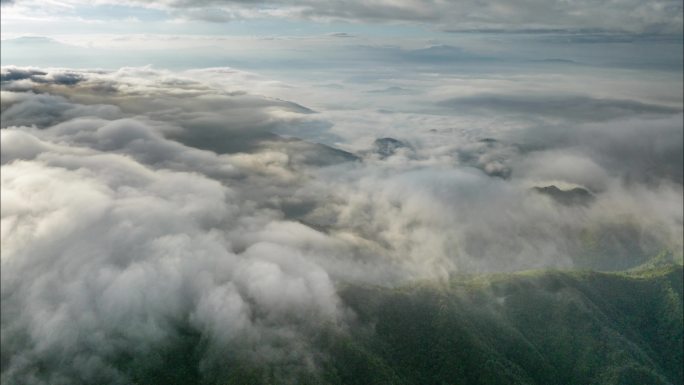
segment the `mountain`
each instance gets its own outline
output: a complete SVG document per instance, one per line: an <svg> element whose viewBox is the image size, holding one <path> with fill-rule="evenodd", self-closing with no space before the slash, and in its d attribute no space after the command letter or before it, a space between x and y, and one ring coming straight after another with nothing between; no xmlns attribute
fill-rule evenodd
<svg viewBox="0 0 684 385"><path fill-rule="evenodd" d="M576 272L533 272L453 280L444 287L428 284L394 290L374 288L350 287L344 291L345 302L358 314L360 324L374 325L331 343L332 362L328 369L329 383L350 384L682 384L682 267L671 265L645 271L616 273Z"/></svg>
<svg viewBox="0 0 684 385"><path fill-rule="evenodd" d="M322 326L322 332L311 331L318 349L316 371L296 374L294 380L280 377L277 370L263 363L230 363L223 374L209 378L200 374L197 353L201 343L190 331L177 350L164 356L160 366L144 366L137 360L129 369L138 384L179 384L196 383L219 384L273 384L290 383L313 384L483 384L574 385L682 384L682 265L656 263L647 268L617 273L546 271L456 277L445 283L426 282L396 289L355 285L340 287L341 298L355 314L355 322L343 331Z"/></svg>
<svg viewBox="0 0 684 385"><path fill-rule="evenodd" d="M542 187L533 187L534 191L548 196L557 202L564 205L587 205L594 200L594 195L586 189L580 187L576 187L569 190L562 190L553 185Z"/></svg>
<svg viewBox="0 0 684 385"><path fill-rule="evenodd" d="M392 138L387 137L385 138L379 138L375 140L373 144L374 148L374 152L380 155L381 159L386 158L395 154L399 149L408 147L405 143L399 140Z"/></svg>

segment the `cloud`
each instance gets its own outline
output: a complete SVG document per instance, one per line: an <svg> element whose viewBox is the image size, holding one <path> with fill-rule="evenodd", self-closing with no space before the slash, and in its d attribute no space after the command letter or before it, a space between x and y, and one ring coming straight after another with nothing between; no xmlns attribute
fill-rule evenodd
<svg viewBox="0 0 684 385"><path fill-rule="evenodd" d="M67 120L83 116L96 116L106 118L114 118L123 115L118 107L106 104L92 105L75 105L62 96L43 94L7 92L2 91L3 98L1 107L3 116L0 120L2 127L29 125L34 125L40 127L45 127Z"/></svg>
<svg viewBox="0 0 684 385"><path fill-rule="evenodd" d="M511 139L525 143L524 151L548 151L553 157L562 148L570 148L580 162L591 159L605 169L627 181L638 183L656 184L664 178L681 185L684 163L683 152L682 114L672 114L668 116L646 118L636 117L601 123L585 123L572 128L563 125L553 126L534 126L512 135ZM578 172L584 168L577 167ZM575 167L567 167L568 171Z"/></svg>
<svg viewBox="0 0 684 385"><path fill-rule="evenodd" d="M429 131L434 118L399 114L391 119L410 122L410 127L375 130L327 120L343 115L319 113L294 102L261 95L278 88L256 75L223 68L175 73L146 67L104 71L86 71L3 67L1 163L2 167L2 323L3 383L63 384L78 383L132 383L157 373L184 377L186 383L220 382L236 372L258 365L280 381L295 383L306 376L315 377L326 359L317 348L318 338L329 330L342 334L355 318L337 293L337 286L350 282L393 287L418 279L446 280L454 274L552 267L618 269L636 266L664 249L682 255L682 182L674 177L681 164L681 126L681 114L616 100L617 109L637 109L610 120L596 119L572 125L526 125L511 131ZM562 205L533 188L552 185L564 189L589 188L596 198L584 205ZM311 141L336 125L343 131L370 139L354 152ZM378 155L379 144L390 144L387 154ZM282 136L284 132L297 133L304 138ZM453 115L442 119L454 125Z"/></svg>
<svg viewBox="0 0 684 385"><path fill-rule="evenodd" d="M17 314L3 319L3 335L10 333L13 338L3 339L3 353L11 357L2 382L71 383L75 380L89 382L130 383L136 374L118 364L128 355L143 356L172 347L178 340L178 326L190 328L211 341L200 355L203 367L217 366L227 347L243 346L245 353L233 360L278 362L292 358L297 364L281 374L286 377L310 368L301 365L313 351L303 343L311 326L324 322L337 323L344 317L330 276L302 249L268 241L281 230L255 232L269 223L287 225L272 209L259 209L244 203L249 195L262 206L270 192L257 190L278 182L296 185L291 167L312 158L325 163L327 147L268 137L280 150L265 149L229 156L185 145L164 136L176 130L200 129L211 123L211 116L201 116L199 112L212 110L218 101L205 95L206 110L196 108L195 115L170 110L166 116L177 120L177 127L165 127L166 122L138 116L141 106L130 107L140 93L147 95L160 91L140 84L130 85L136 90L98 92L98 73L83 74L87 84L61 83L57 74L50 70L52 82L33 82L34 86L63 92L66 96L44 93L4 91L2 144L3 314ZM248 112L292 104L237 95L236 107L245 118ZM261 117L243 122L238 131L223 131L223 141L235 136L243 129L259 130L260 122L268 113L264 110ZM83 105L69 101L85 94L122 105ZM182 93L186 83L165 81L163 88ZM34 378L35 364L50 368L46 377ZM170 108L170 100L159 94L155 106ZM294 148L304 160L290 161L287 152ZM54 359L66 355L73 364L65 367ZM249 183L238 191L228 186L247 179ZM214 368L202 376L216 375ZM117 90L126 84L116 81ZM59 277L69 275L67 284Z"/></svg>
<svg viewBox="0 0 684 385"><path fill-rule="evenodd" d="M0 83L4 83L13 82L19 80L29 79L33 82L40 83L50 83L60 85L73 85L83 80L83 75L73 72L66 72L48 73L40 70L32 69L27 69L12 67L3 67L0 76Z"/></svg>
<svg viewBox="0 0 684 385"><path fill-rule="evenodd" d="M514 95L481 94L454 98L439 102L440 106L448 107L461 112L474 113L472 112L506 114L528 116L532 115L574 121L602 121L640 115L664 115L681 113L681 109L663 105L651 104L630 100L600 98L578 95L536 94L535 93Z"/></svg>
<svg viewBox="0 0 684 385"><path fill-rule="evenodd" d="M461 1L457 4L446 1L424 0L405 0L388 2L383 0L357 1L336 0L324 2L308 0L287 1L217 0L167 0L153 3L132 0L124 5L167 9L175 17L213 22L224 22L240 18L259 18L268 17L325 20L342 20L362 22L403 22L431 24L450 31L496 30L501 31L617 31L634 33L679 34L682 30L681 3L673 0L653 0L645 2L634 0L621 0L607 4L601 1L585 0L576 2L529 0L522 3L506 0L477 1L473 0ZM29 0L23 0L18 3L29 7L33 2ZM77 0L71 0L65 4L83 4Z"/></svg>
<svg viewBox="0 0 684 385"><path fill-rule="evenodd" d="M313 2L304 0L291 3L270 2L270 5L287 10L286 14L292 14L306 17L374 21L404 21L442 23L453 29L454 24L463 29L482 28L541 29L592 28L637 31L672 32L681 31L681 4L675 1L651 1L646 3L635 1L625 0L607 5L594 1L569 2L531 0L523 4L507 1L489 1L485 2L467 1L457 4L429 0L389 2L376 0L360 2L352 1ZM168 6L182 8L200 8L210 6L223 6L229 8L257 8L266 4L262 2L244 1L169 1Z"/></svg>
<svg viewBox="0 0 684 385"><path fill-rule="evenodd" d="M7 68L3 68L0 74L0 82L4 83L7 82L32 78L34 76L43 76L47 74L46 72L34 69L26 69L20 68L11 67Z"/></svg>
<svg viewBox="0 0 684 385"><path fill-rule="evenodd" d="M328 33L327 36L329 36L337 38L352 38L357 37L353 34L342 32L331 32L333 33Z"/></svg>
<svg viewBox="0 0 684 385"><path fill-rule="evenodd" d="M255 356L243 356L242 360L263 359L267 356L308 355L310 348L294 346L307 338L310 323L335 322L342 316L331 279L323 269L297 249L256 239L238 253L232 245L230 232L245 233L249 221L259 221L259 217L240 213L239 195L216 181L195 173L152 169L126 156L73 146L56 146L19 131L3 130L2 202L3 254L3 334L13 334L3 341L3 352L9 353L8 369L3 371L3 382L29 379L36 364L49 368L45 383L69 383L76 379L87 382L130 383L129 371L114 364L127 355L142 356L161 350L178 338L176 325L187 325L211 341L202 354L208 365L219 358L211 353L227 346L243 346ZM106 148L115 148L108 144L112 139L121 145L145 136L132 134L135 122L120 122L119 126L104 126L96 139ZM288 350L280 352L268 342L270 334L279 335ZM69 357L71 365L63 367L55 357Z"/></svg>

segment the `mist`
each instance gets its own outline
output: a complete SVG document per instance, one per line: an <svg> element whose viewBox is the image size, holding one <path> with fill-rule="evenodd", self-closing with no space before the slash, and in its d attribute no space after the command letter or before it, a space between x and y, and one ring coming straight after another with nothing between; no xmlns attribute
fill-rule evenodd
<svg viewBox="0 0 684 385"><path fill-rule="evenodd" d="M503 129L447 130L436 121L412 132L386 126L376 134L347 140L332 112L320 112L296 101L267 95L272 83L233 68L172 72L148 67L101 71L10 67L2 68L2 382L10 384L132 383L132 360L144 372L166 363L164 354L178 354L189 343L201 377L210 383L247 363L266 365L284 383L295 383L302 373L315 373L325 359L316 342L330 330L343 334L358 318L338 293L347 284L398 287L419 280L445 282L457 275L542 269L620 270L635 267L660 254L682 262L682 108L614 99L597 104L559 96L548 103L574 104L586 114L546 107L542 101L526 98L474 98L437 103L440 108L470 108L460 124L484 124L490 111L531 114L550 121L528 121ZM220 73L221 83L203 80ZM385 137L394 139L390 146L376 140ZM555 186L561 193L549 194L548 186Z"/></svg>

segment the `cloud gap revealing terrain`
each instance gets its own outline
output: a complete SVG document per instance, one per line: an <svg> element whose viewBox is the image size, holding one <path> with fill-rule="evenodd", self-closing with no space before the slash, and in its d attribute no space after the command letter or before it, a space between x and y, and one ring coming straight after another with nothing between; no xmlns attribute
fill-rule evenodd
<svg viewBox="0 0 684 385"><path fill-rule="evenodd" d="M2 0L1 103L1 384L151 384L684 384L682 341L683 179L682 2L664 0L568 1L377 1L175 1Z"/></svg>

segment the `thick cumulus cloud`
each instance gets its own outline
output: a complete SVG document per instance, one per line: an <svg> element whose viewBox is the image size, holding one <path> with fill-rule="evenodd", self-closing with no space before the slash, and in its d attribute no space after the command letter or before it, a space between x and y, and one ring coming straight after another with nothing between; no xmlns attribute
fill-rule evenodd
<svg viewBox="0 0 684 385"><path fill-rule="evenodd" d="M313 375L326 358L314 346L327 329L342 333L354 318L337 295L336 286L349 281L392 286L418 279L447 279L454 273L505 271L547 267L621 269L636 266L659 254L682 256L681 110L617 101L616 107L602 106L571 126L563 114L554 114L545 131L535 125L513 130L462 134L433 132L372 140L354 153L278 133L332 130L332 124L300 104L260 95L271 84L256 76L228 69L199 70L176 73L145 68L126 68L111 72L6 67L2 71L2 382L31 384L128 383L147 381L175 358L190 381L213 383L257 363L280 382L294 382L303 373ZM538 188L553 185L568 195L581 191L592 198L581 204L564 204ZM504 108L531 108L519 100ZM482 108L501 108L488 101Z"/></svg>
<svg viewBox="0 0 684 385"><path fill-rule="evenodd" d="M130 383L126 371L111 364L130 354L137 360L169 347L178 336L177 328L187 324L209 342L202 365L212 365L212 360L241 358L306 361L307 350L289 341L304 345L309 333L306 326L326 322L335 323L341 315L332 283L327 273L298 249L256 238L247 248L236 254L226 230L236 224L240 209L230 189L208 178L191 173L151 170L125 156L96 153L80 154L53 148L43 152L40 160L15 160L3 168L3 356L8 358L7 370L3 370L3 381L29 383ZM225 352L226 347L244 346L244 351L257 357L235 357L236 352ZM37 365L44 365L51 370L42 378L33 374ZM286 352L263 341L284 341ZM2 142L18 145L10 133ZM71 365L58 364L66 355Z"/></svg>
<svg viewBox="0 0 684 385"><path fill-rule="evenodd" d="M256 210L266 200L267 192L256 193L264 181L297 184L286 152L257 151L230 157L192 147L164 138L162 123L142 117L130 118L128 108L100 108L67 102L65 97L42 93L7 91L3 98L2 165L2 203L3 383L131 383L137 375L122 367L131 356L135 361L152 354L147 365L154 367L157 353L174 347L181 335L179 329L188 327L208 343L202 355L203 376L210 376L217 362L255 360L279 363L276 369L292 367L291 371L310 370L315 361L305 342L312 337L310 329L323 323L337 324L344 318L329 274L316 262L316 245L330 243L324 235L284 219L271 209ZM288 104L256 98L238 102L239 108L256 113L255 121L238 129L261 131L259 105L275 108ZM213 116L190 117L186 121L210 126ZM294 243L280 242L283 233L297 239ZM240 182L251 186L237 191L229 186ZM31 116L37 117L32 127L23 126ZM62 113L40 113L49 106ZM35 373L40 366L48 368L47 374ZM71 89L75 99L82 90ZM205 99L210 110L215 101ZM68 356L69 366L59 363Z"/></svg>

